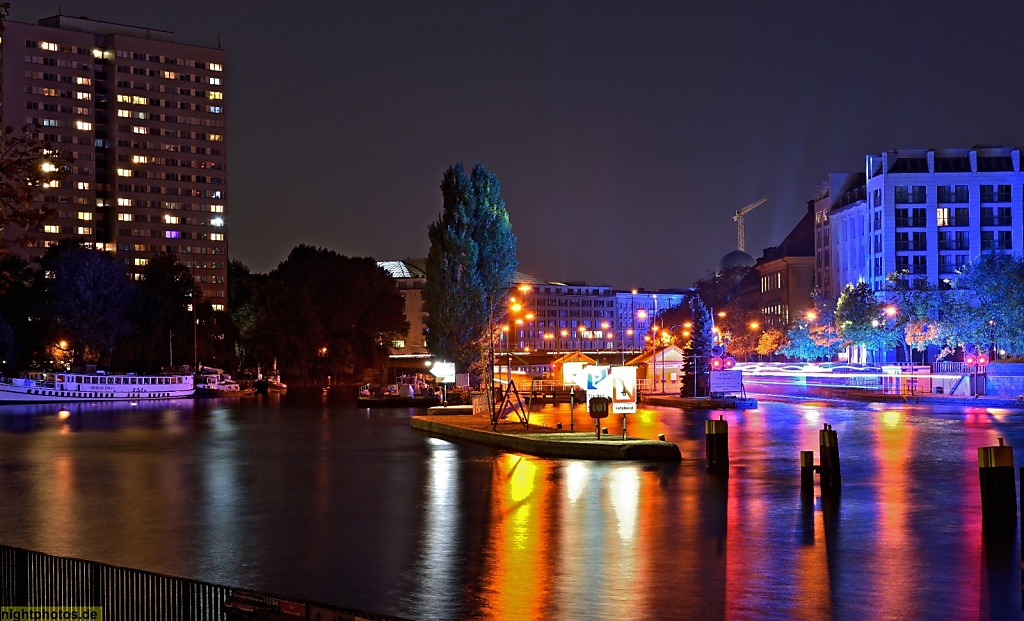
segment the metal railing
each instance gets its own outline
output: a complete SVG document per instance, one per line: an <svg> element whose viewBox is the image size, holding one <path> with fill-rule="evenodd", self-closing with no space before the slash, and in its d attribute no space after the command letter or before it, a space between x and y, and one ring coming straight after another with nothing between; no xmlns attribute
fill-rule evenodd
<svg viewBox="0 0 1024 621"><path fill-rule="evenodd" d="M267 613L257 618L277 618L280 613L287 611L290 619L310 619L327 612L330 618L347 620L400 621L401 618L254 592L221 585L85 560L57 556L15 547L0 545L0 606L55 607L101 607L106 620L225 620L237 618L228 611L243 613Z"/></svg>

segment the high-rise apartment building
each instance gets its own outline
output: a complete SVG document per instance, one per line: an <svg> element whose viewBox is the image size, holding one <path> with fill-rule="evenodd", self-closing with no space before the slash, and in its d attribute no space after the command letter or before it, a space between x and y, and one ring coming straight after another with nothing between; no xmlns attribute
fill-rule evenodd
<svg viewBox="0 0 1024 621"><path fill-rule="evenodd" d="M55 204L56 217L31 234L37 241L23 252L30 256L41 256L46 247L64 238L75 238L126 261L130 273L137 279L150 258L159 252L173 252L191 270L204 296L220 311L226 306L228 251L224 50L174 42L170 32L58 15L33 24L6 22L0 43L2 92L0 96L2 123L17 130L26 125L38 125L45 138L75 157L68 178L46 191L41 200ZM4 233L12 238L21 231L11 230Z"/></svg>

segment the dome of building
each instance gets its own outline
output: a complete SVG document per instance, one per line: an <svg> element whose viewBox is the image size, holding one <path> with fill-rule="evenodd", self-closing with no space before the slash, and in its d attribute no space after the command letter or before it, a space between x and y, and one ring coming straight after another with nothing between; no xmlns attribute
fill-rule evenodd
<svg viewBox="0 0 1024 621"><path fill-rule="evenodd" d="M756 260L750 255L743 251L738 250L734 250L723 257L720 262L719 269L723 270L728 268L739 267L752 267L756 264Z"/></svg>

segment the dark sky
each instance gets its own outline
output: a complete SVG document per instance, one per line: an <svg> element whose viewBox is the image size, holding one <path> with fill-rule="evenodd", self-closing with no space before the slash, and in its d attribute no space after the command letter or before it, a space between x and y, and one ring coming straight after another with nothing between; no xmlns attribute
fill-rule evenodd
<svg viewBox="0 0 1024 621"><path fill-rule="evenodd" d="M323 246L348 255L390 259L426 256L428 224L441 212L439 180L450 163L481 164L498 174L518 241L519 269L543 279L650 288L684 287L704 276L737 244L732 212L766 194L770 201L746 217L747 251L754 256L780 241L802 215L815 187L831 172L864 170L864 155L891 149L1024 145L1024 35L1024 2L897 1L823 2L541 2L178 0L13 0L12 19L29 22L56 13L174 31L179 42L216 46L218 33L227 51L230 255L258 271L270 271L299 243Z"/></svg>

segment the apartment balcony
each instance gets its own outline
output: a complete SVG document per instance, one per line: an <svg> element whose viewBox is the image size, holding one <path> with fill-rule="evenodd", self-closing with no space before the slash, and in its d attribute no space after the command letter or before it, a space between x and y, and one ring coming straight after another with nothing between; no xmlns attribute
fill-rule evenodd
<svg viewBox="0 0 1024 621"><path fill-rule="evenodd" d="M981 216L981 226L1012 226L1012 218L1009 216Z"/></svg>
<svg viewBox="0 0 1024 621"><path fill-rule="evenodd" d="M927 251L927 244L924 242L920 242L916 243L912 241L903 241L905 242L896 241L896 251Z"/></svg>
<svg viewBox="0 0 1024 621"><path fill-rule="evenodd" d="M925 228L927 225L927 218L896 218L895 225L898 228Z"/></svg>

